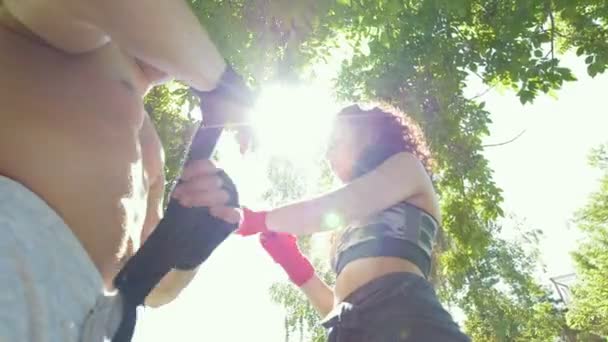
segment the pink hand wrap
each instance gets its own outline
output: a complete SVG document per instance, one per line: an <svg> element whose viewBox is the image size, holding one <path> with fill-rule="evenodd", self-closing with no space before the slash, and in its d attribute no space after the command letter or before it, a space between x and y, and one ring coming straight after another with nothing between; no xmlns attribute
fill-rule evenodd
<svg viewBox="0 0 608 342"><path fill-rule="evenodd" d="M262 245L275 262L282 266L293 283L300 287L314 276L315 272L314 268L308 259L302 254L297 245L297 238L292 234L267 232L260 235L260 240Z"/></svg>
<svg viewBox="0 0 608 342"><path fill-rule="evenodd" d="M246 208L243 208L243 219L239 227L235 232L236 234L244 236L255 235L253 234L268 232L268 229L266 225L266 218L267 212L265 211L256 212Z"/></svg>

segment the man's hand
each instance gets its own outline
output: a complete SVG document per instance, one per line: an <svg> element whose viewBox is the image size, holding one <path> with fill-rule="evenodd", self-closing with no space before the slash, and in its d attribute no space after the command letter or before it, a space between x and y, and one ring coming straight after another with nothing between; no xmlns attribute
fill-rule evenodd
<svg viewBox="0 0 608 342"><path fill-rule="evenodd" d="M195 160L186 165L183 172L180 184L176 186L171 196L180 202L183 207L209 207L211 215L224 220L230 223L237 224L240 220L240 212L235 208L226 205L229 199L229 194L222 187L222 180L217 174L219 170L210 160Z"/></svg>
<svg viewBox="0 0 608 342"><path fill-rule="evenodd" d="M253 136L251 129L246 126L248 119L248 113L254 105L254 95L247 85L244 79L231 68L233 67L228 66L222 76L215 89L211 91L200 91L192 89L201 101L200 106L202 112L204 125L212 127L215 126L232 126L237 128L237 139L241 148L241 153L244 153L248 148ZM195 137L193 144L197 141Z"/></svg>

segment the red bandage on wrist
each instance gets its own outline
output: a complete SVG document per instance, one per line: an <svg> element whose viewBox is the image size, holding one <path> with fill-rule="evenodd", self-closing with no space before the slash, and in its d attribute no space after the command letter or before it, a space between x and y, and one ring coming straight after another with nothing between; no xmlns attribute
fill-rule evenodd
<svg viewBox="0 0 608 342"><path fill-rule="evenodd" d="M315 272L314 268L308 259L302 254L297 245L296 237L290 234L267 232L260 235L260 240L262 245L275 262L281 265L293 283L300 287L314 276Z"/></svg>
<svg viewBox="0 0 608 342"><path fill-rule="evenodd" d="M267 212L265 211L256 212L248 209L243 207L243 219L239 227L234 233L244 236L252 235L257 233L261 233L268 232L268 229L266 225L266 220Z"/></svg>

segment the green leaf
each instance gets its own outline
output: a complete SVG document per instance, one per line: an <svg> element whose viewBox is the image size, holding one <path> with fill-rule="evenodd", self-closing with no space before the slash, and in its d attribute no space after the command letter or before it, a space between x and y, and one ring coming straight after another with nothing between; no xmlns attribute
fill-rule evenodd
<svg viewBox="0 0 608 342"><path fill-rule="evenodd" d="M587 69L589 75L593 78L599 73L598 66L597 64L590 64Z"/></svg>
<svg viewBox="0 0 608 342"><path fill-rule="evenodd" d="M577 48L576 53L577 56L582 56L585 52L585 48L581 46L582 47Z"/></svg>

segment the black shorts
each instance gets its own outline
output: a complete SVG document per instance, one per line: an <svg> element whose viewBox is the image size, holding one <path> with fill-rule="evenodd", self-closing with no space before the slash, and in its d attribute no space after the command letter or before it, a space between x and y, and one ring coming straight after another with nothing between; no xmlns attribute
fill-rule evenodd
<svg viewBox="0 0 608 342"><path fill-rule="evenodd" d="M432 286L424 279L414 274L408 273L393 273L374 280L358 289L333 310L323 322L323 326L328 329L328 342L335 342L433 342L437 341L456 342L470 342L469 338L463 334L448 312L441 305Z"/></svg>

